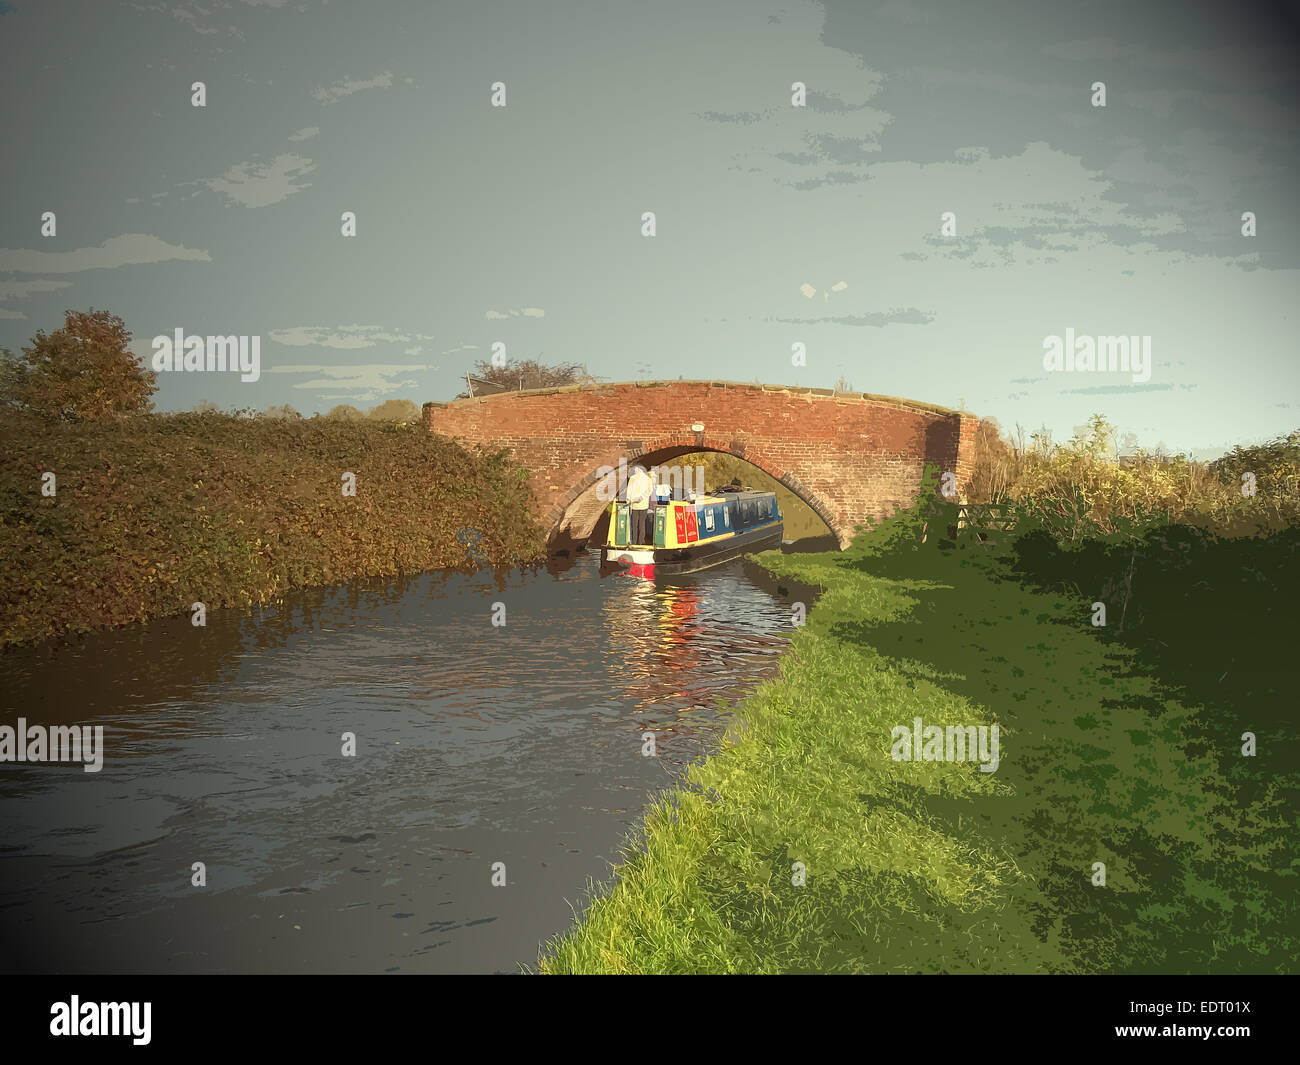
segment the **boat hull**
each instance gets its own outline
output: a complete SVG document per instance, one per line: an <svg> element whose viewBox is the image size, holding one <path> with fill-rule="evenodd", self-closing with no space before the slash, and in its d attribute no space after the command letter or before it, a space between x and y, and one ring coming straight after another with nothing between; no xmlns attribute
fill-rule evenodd
<svg viewBox="0 0 1300 1065"><path fill-rule="evenodd" d="M778 521L715 542L688 546L683 548L664 548L604 547L602 558L602 570L607 572L624 571L629 575L649 579L697 572L729 561L741 555L779 547L783 537L783 523Z"/></svg>

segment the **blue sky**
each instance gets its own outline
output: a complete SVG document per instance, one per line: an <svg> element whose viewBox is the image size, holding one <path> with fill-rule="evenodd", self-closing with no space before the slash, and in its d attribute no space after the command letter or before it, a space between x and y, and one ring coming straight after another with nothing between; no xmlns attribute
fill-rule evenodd
<svg viewBox="0 0 1300 1065"><path fill-rule="evenodd" d="M156 334L260 335L263 374L254 384L216 373L160 374L159 408L294 406L305 413L390 399L443 400L457 392L465 370L500 340L511 357L576 362L609 381L678 376L830 386L843 377L856 389L954 406L1064 437L1098 410L1143 444L1209 455L1298 427L1295 22L1263 5L983 2L809 3L755 0L644 3L223 0L113 3L11 2L1 16L5 205L0 224L0 345L17 352L37 330L58 328L64 309L107 308L123 317L145 357ZM1151 337L1150 381L1119 373L1046 373L1043 340L1066 332ZM357 236L340 235L342 212L356 212ZM192 82L206 83L207 107L191 106ZM506 84L506 107L491 107L491 84ZM1256 214L1257 236L1242 236L1242 212ZM806 107L792 106L793 83L806 84ZM656 236L641 235L645 211L656 213ZM806 345L806 366L791 365L793 343ZM40 234L45 211L57 217L55 236ZM1091 104L1096 81L1106 84L1106 107ZM955 214L955 236L940 232L944 212Z"/></svg>

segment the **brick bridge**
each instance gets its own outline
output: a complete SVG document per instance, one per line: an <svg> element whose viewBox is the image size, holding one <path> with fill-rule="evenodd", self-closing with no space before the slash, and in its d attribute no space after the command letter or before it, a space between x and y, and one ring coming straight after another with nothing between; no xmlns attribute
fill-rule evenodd
<svg viewBox="0 0 1300 1065"><path fill-rule="evenodd" d="M973 464L975 416L912 400L830 390L703 381L668 381L539 389L424 405L423 418L427 430L491 449L512 448L516 461L530 470L537 515L549 531L553 549L565 548L587 540L607 505L597 497L600 467L618 467L620 458L649 467L666 464L689 452L714 451L736 456L762 469L804 500L833 531L842 549L852 540L855 525L886 516L912 500L927 461L955 474L961 500Z"/></svg>

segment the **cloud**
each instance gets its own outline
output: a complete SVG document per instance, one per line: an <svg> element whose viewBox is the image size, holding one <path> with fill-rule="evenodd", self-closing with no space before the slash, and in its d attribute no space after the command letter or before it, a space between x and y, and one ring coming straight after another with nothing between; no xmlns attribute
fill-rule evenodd
<svg viewBox="0 0 1300 1065"><path fill-rule="evenodd" d="M1222 46L1210 49L1199 49L1185 46L1176 50L1153 49L1144 44L1122 44L1111 38L1094 38L1044 46L1042 52L1053 57L1076 62L1113 64L1123 60L1130 68L1145 72L1153 70L1182 71L1194 75L1197 83L1208 81L1235 87L1243 82L1243 73L1248 72L1252 80L1282 83L1291 75L1292 50L1288 45L1251 42L1249 47Z"/></svg>
<svg viewBox="0 0 1300 1065"><path fill-rule="evenodd" d="M1067 394L1096 395L1105 395L1173 390L1174 385L1170 384L1147 384L1111 385L1062 390Z"/></svg>
<svg viewBox="0 0 1300 1065"><path fill-rule="evenodd" d="M175 19L188 25L197 32L203 35L210 35L220 33L219 29L212 27L206 27L199 25L200 12L206 16L207 11L194 11L179 7L171 8L171 14Z"/></svg>
<svg viewBox="0 0 1300 1065"><path fill-rule="evenodd" d="M63 252L50 252L21 249L0 249L0 272L33 274L40 273L67 274L93 269L111 269L127 265L138 265L178 260L211 262L207 252L170 244L148 234L130 233L110 238L99 246Z"/></svg>
<svg viewBox="0 0 1300 1065"><path fill-rule="evenodd" d="M902 71L898 77L924 86L968 90L974 89L1007 95L1022 96L1043 100L1067 100L1080 94L1075 86L1059 83L1034 83L992 71L972 70L958 70L935 67L914 67Z"/></svg>
<svg viewBox="0 0 1300 1065"><path fill-rule="evenodd" d="M316 346L339 349L357 349L374 347L378 342L409 343L418 340L432 340L432 336L391 332L382 326L366 326L353 324L345 326L323 327L295 327L271 330L269 335L272 340L287 346Z"/></svg>
<svg viewBox="0 0 1300 1065"><path fill-rule="evenodd" d="M323 374L333 379L344 379L364 376L372 372L389 376L402 372L429 369L425 364L366 364L335 365L331 366L312 364L279 365L264 371L270 373L305 374Z"/></svg>
<svg viewBox="0 0 1300 1065"><path fill-rule="evenodd" d="M705 121L747 125L753 124L776 114L776 109L769 109L763 112L726 112L708 111L696 113L696 116Z"/></svg>
<svg viewBox="0 0 1300 1065"><path fill-rule="evenodd" d="M288 137L289 141L304 141L319 134L321 128L312 126L301 129Z"/></svg>
<svg viewBox="0 0 1300 1065"><path fill-rule="evenodd" d="M521 316L539 318L546 316L544 309L528 307L517 310L512 309L507 312L502 312L491 310L486 312L485 317L491 320L504 319Z"/></svg>
<svg viewBox="0 0 1300 1065"><path fill-rule="evenodd" d="M232 167L221 177L198 182L217 192L225 195L230 203L252 208L267 206L281 201L301 189L310 187L310 183L296 184L294 180L315 169L313 160L293 154L281 154L269 164L241 163Z"/></svg>
<svg viewBox="0 0 1300 1065"><path fill-rule="evenodd" d="M352 80L345 76L344 80L328 87L318 87L312 91L312 96L323 104L329 104L360 91L373 88L391 88L393 81L393 76L391 72L386 72L366 81Z"/></svg>
<svg viewBox="0 0 1300 1065"><path fill-rule="evenodd" d="M832 285L828 291L823 293L824 300L828 300L830 293L837 293L848 289L848 283L841 280ZM801 285L799 290L806 298L811 299L817 294L817 289L809 283L805 283Z"/></svg>
<svg viewBox="0 0 1300 1065"><path fill-rule="evenodd" d="M876 14L907 25L915 25L936 21L939 17L931 12L917 8L911 0L890 0L878 8Z"/></svg>
<svg viewBox="0 0 1300 1065"><path fill-rule="evenodd" d="M71 287L72 282L39 279L22 281L11 279L9 280L0 280L0 300L27 299L32 293L53 291L64 288Z"/></svg>
<svg viewBox="0 0 1300 1065"><path fill-rule="evenodd" d="M934 229L917 237L933 254L922 254L910 249L899 256L912 262L940 258L959 261L973 268L1048 264L1117 247L1143 253L1166 247L1185 252L1184 244L1197 238L1189 235L1184 203L1162 202L1136 203L1133 197L1116 198L1114 165L1101 171L1084 168L1081 159L1058 150L1043 142L1032 142L1015 155L922 164L899 162L878 163L863 169L862 177L874 183L876 199L895 203L900 210L922 210L922 204L944 201L959 186L966 206L958 209L958 237L943 237ZM1151 177L1140 165L1141 159L1120 159L1120 168L1129 184Z"/></svg>
<svg viewBox="0 0 1300 1065"><path fill-rule="evenodd" d="M375 400L399 390L420 387L418 380L408 375L413 371L425 372L431 368L423 364L352 364L331 366L317 365L299 365L277 366L266 369L263 373L275 373L315 375L312 379L294 384L292 388L317 390L327 399Z"/></svg>
<svg viewBox="0 0 1300 1065"><path fill-rule="evenodd" d="M25 280L9 279L0 281L0 301L19 300L27 299L32 293L53 291L70 287L72 283L67 281L57 281L42 279ZM0 319L19 320L27 317L24 313L14 310L0 309Z"/></svg>
<svg viewBox="0 0 1300 1065"><path fill-rule="evenodd" d="M811 325L828 324L881 327L891 324L929 324L935 317L934 313L922 311L914 307L900 309L892 309L887 312L870 312L858 315L810 318L779 318L771 320L786 324L806 324Z"/></svg>

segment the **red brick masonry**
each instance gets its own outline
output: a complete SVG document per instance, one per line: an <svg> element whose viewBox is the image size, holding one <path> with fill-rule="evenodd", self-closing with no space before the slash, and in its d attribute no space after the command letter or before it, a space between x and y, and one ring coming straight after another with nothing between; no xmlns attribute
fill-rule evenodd
<svg viewBox="0 0 1300 1065"><path fill-rule="evenodd" d="M744 458L777 479L807 501L847 547L856 525L883 517L912 501L926 461L956 473L959 499L972 470L977 417L905 399L825 390L721 382L677 381L543 389L423 405L424 425L431 431L489 448L510 447L519 463L529 469L539 518L556 535L584 539L602 510L593 500L600 466L617 467L620 458L648 466L667 463L692 450L716 450ZM693 422L704 425L703 433L691 432Z"/></svg>

